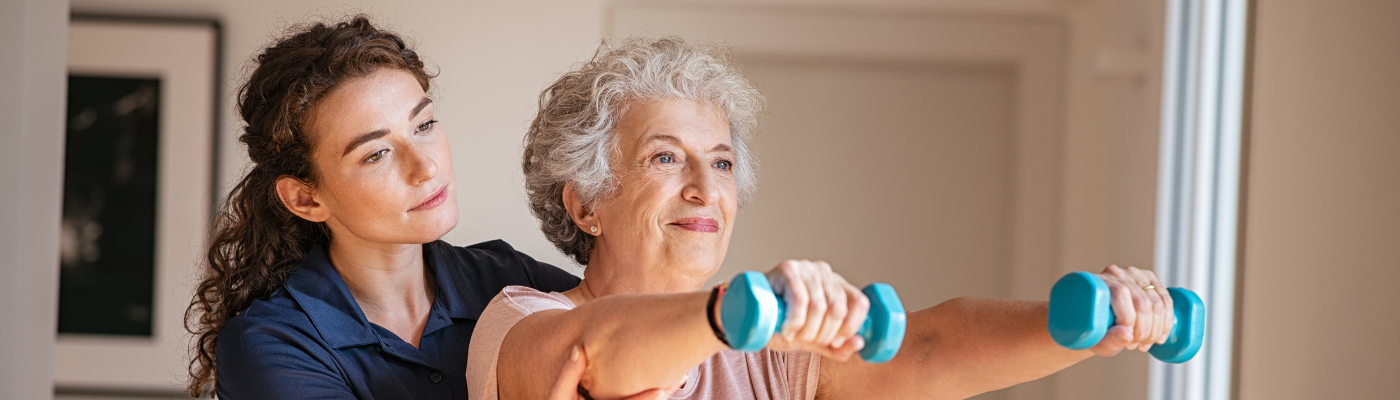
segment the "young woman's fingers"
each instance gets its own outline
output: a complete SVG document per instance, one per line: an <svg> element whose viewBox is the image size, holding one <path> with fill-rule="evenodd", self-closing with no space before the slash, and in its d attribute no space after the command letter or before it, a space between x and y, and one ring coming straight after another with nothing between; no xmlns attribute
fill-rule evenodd
<svg viewBox="0 0 1400 400"><path fill-rule="evenodd" d="M581 350L578 346L572 346L570 358L566 360L554 386L550 391L549 400L571 400L582 399L578 392L580 381L586 368L586 362Z"/></svg>

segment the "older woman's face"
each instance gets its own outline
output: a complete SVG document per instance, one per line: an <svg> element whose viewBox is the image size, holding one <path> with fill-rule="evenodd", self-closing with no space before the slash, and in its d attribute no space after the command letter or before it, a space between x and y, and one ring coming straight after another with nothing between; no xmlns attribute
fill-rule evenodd
<svg viewBox="0 0 1400 400"><path fill-rule="evenodd" d="M673 99L633 103L620 119L617 129L618 149L612 168L621 186L611 197L599 203L594 212L601 227L596 249L627 264L664 268L687 275L708 277L718 269L725 255L737 208L737 188L732 168L736 157L730 137L728 120L721 110L709 104L685 100Z"/></svg>

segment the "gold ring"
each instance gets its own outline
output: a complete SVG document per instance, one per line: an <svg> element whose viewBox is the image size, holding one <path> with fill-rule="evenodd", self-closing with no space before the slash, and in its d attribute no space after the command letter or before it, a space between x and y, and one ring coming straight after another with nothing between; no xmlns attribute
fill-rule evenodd
<svg viewBox="0 0 1400 400"><path fill-rule="evenodd" d="M1146 291L1152 290L1156 288L1155 285L1149 285L1142 288L1145 292Z"/></svg>

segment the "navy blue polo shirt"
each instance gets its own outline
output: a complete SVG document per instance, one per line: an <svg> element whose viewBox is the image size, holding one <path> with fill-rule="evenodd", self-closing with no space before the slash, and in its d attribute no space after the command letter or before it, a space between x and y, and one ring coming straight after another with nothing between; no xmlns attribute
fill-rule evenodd
<svg viewBox="0 0 1400 400"><path fill-rule="evenodd" d="M290 275L284 285L267 298L254 301L246 310L227 321L217 337L216 370L217 398L224 400L255 399L468 399L465 372L471 335L481 311L500 290L508 285L528 286L544 291L563 291L576 287L580 279L553 266L532 259L499 240L458 248L441 241L423 245L425 266L435 277L437 291L417 349L386 329L368 321L320 244L307 250L302 264Z"/></svg>

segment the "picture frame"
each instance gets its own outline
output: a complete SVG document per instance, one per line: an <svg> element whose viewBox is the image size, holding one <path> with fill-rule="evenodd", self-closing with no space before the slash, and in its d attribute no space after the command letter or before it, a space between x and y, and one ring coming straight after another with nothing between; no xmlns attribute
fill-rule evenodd
<svg viewBox="0 0 1400 400"><path fill-rule="evenodd" d="M127 335L59 332L56 339L54 370L55 392L60 395L123 394L159 397L179 396L184 389L190 357L188 353L191 337L184 327L184 315L198 279L210 223L217 203L218 139L222 74L222 29L218 20L209 18L182 18L74 13L69 28L68 65L71 83L75 77L109 77L111 81L128 80L158 81L158 108L152 257L148 330ZM70 139L75 118L70 115ZM60 316L64 301L60 292Z"/></svg>

